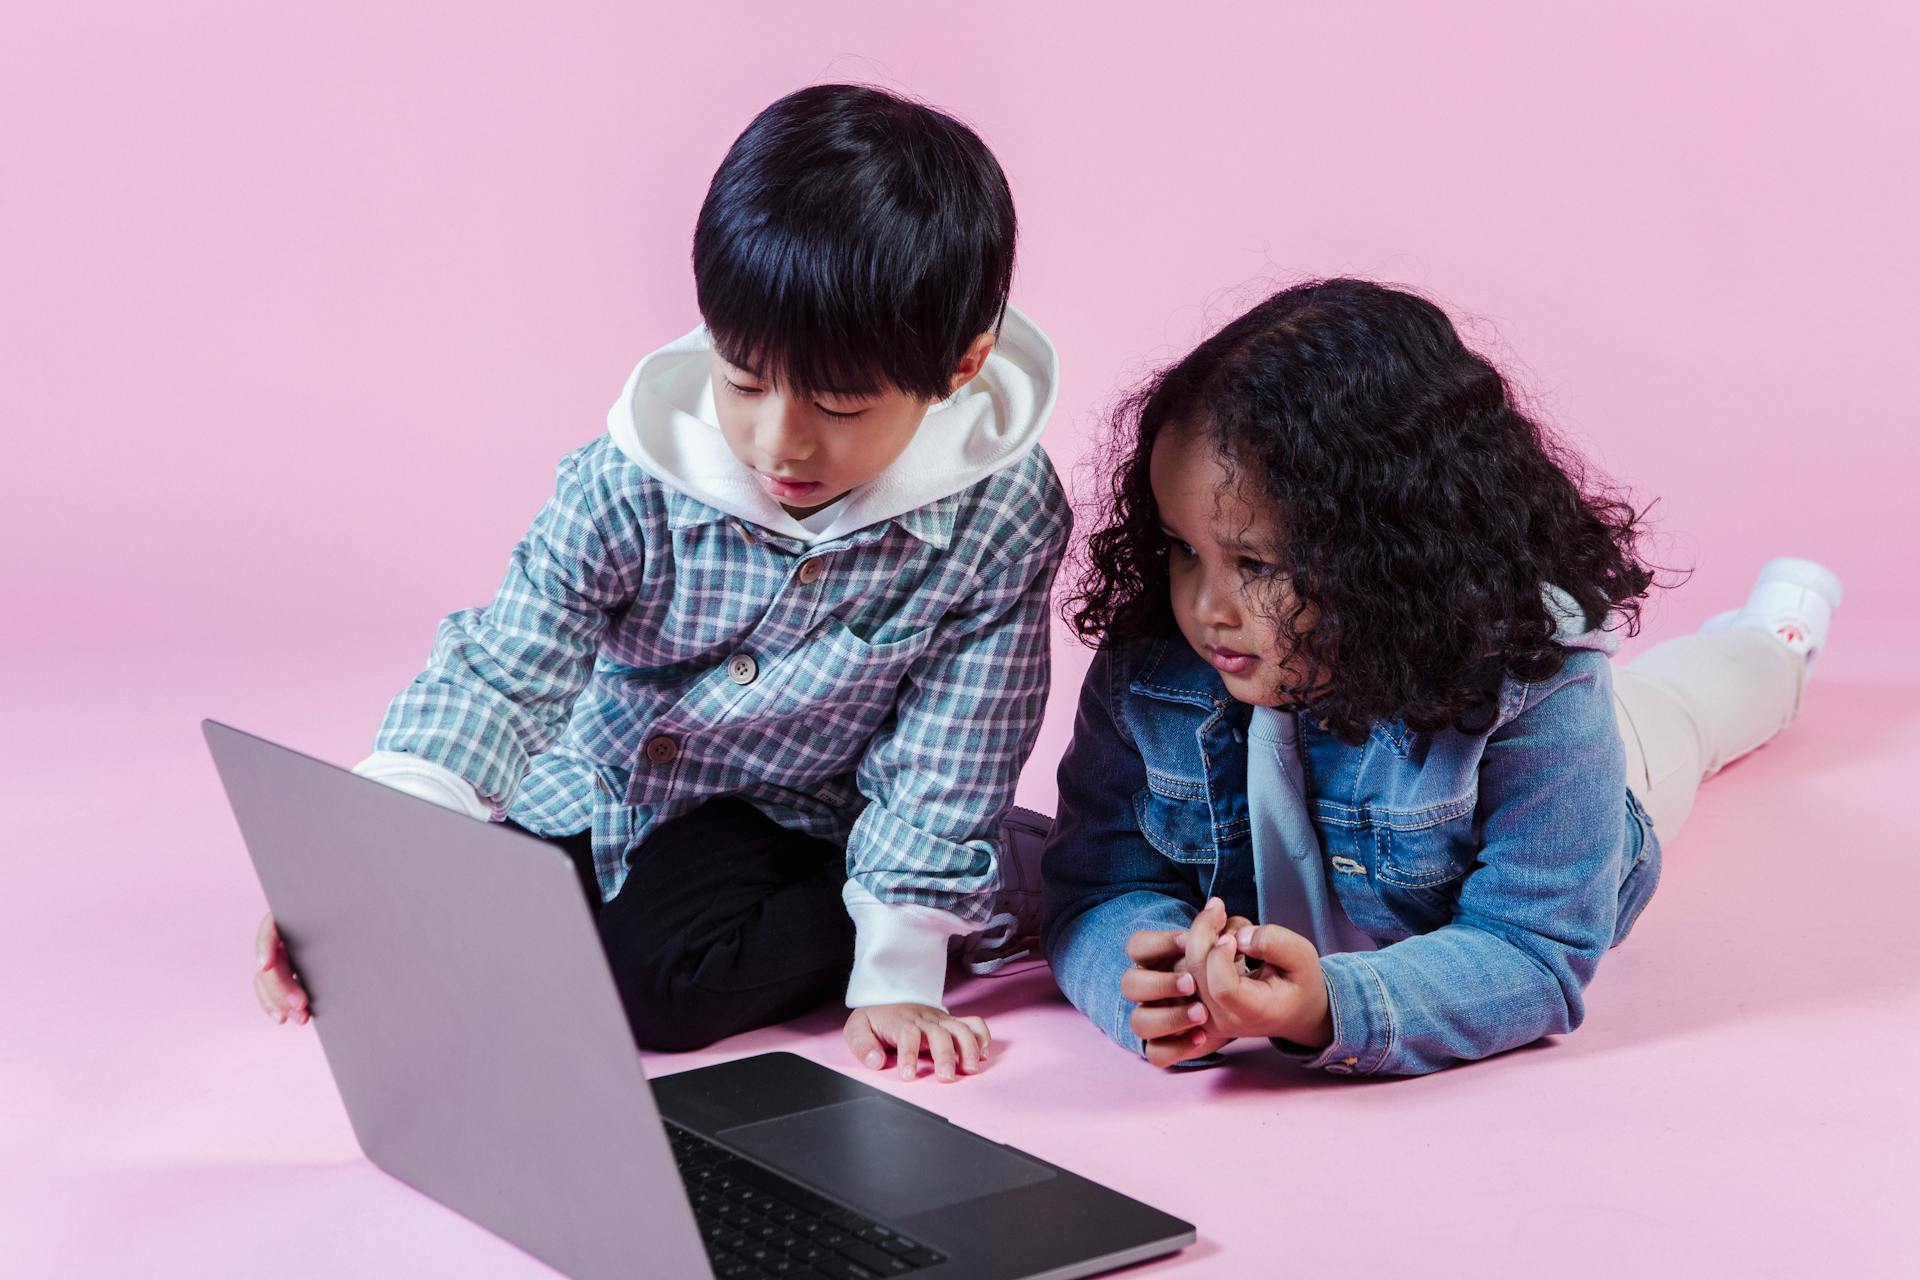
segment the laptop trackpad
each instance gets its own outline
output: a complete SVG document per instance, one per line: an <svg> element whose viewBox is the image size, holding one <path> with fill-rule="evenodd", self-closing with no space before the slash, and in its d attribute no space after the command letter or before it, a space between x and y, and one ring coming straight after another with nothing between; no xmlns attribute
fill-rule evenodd
<svg viewBox="0 0 1920 1280"><path fill-rule="evenodd" d="M1052 1178L1054 1171L1007 1148L886 1098L865 1098L724 1130L717 1135L734 1148L881 1218L901 1218Z"/></svg>

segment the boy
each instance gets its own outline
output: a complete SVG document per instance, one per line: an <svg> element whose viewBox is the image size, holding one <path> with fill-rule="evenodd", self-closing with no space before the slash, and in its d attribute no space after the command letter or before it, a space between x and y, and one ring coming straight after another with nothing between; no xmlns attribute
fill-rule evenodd
<svg viewBox="0 0 1920 1280"><path fill-rule="evenodd" d="M771 105L737 139L714 177L696 227L693 257L703 327L641 361L609 415L609 434L562 459L555 493L518 546L493 604L442 621L427 669L393 700L361 774L478 817L507 821L566 847L580 869L638 1043L683 1051L800 1013L845 984L848 1047L877 1069L891 1046L909 1080L925 1048L942 1080L976 1070L989 1045L983 1020L951 1016L942 1004L948 939L985 923L1000 876L998 832L1039 725L1049 680L1048 596L1071 523L1061 485L1036 441L1054 400L1058 365L1047 338L1008 305L1016 221L1004 174L978 136L950 117L866 87L806 88ZM262 923L257 994L277 1020L305 1021L306 1001L270 918Z"/></svg>

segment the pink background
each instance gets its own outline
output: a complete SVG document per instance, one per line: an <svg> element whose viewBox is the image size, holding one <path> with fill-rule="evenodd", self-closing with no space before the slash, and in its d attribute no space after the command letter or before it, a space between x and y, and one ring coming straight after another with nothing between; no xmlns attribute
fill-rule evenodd
<svg viewBox="0 0 1920 1280"><path fill-rule="evenodd" d="M973 122L1007 167L1024 225L1015 298L1059 343L1068 380L1047 446L1070 475L1114 394L1280 280L1345 271L1411 284L1438 298L1598 463L1658 506L1662 557L1699 572L1649 614L1653 639L1735 603L1762 559L1790 550L1837 566L1851 593L1803 723L1710 789L1647 919L1595 986L1591 1026L1561 1043L1423 1081L1330 1088L1255 1064L1203 1078L1164 1078L1121 1058L1029 974L981 994L1008 1048L986 1079L909 1096L1199 1221L1203 1243L1164 1269L1191 1275L1267 1264L1602 1276L1712 1262L1732 1275L1891 1274L1912 1266L1914 985L1912 788L1920 694L1901 644L1912 632L1913 297L1920 291L1917 12L1910 5L1654 4L1111 5L217 4L16 6L0 41L0 601L0 788L6 832L0 942L0 1270L18 1274L241 1274L269 1253L279 1275L540 1275L540 1267L358 1161L311 1033L273 1032L252 1009L245 966L261 900L197 737L210 714L344 762L361 755L386 698L416 669L440 614L486 598L562 453L593 436L633 360L695 322L687 250L704 184L732 136L769 99L817 79L870 80L917 94ZM1060 636L1054 706L1022 798L1045 808L1085 654ZM842 1067L831 1016L721 1046L721 1055L780 1043Z"/></svg>

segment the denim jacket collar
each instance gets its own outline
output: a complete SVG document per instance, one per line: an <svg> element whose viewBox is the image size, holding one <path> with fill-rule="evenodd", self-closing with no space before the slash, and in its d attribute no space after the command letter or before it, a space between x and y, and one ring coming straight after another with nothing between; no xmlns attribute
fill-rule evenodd
<svg viewBox="0 0 1920 1280"><path fill-rule="evenodd" d="M1160 701L1189 704L1204 709L1211 709L1233 701L1216 669L1180 638L1164 638L1151 642L1129 687L1130 693Z"/></svg>
<svg viewBox="0 0 1920 1280"><path fill-rule="evenodd" d="M1162 702L1190 705L1203 710L1221 709L1231 723L1244 730L1252 709L1231 696L1216 669L1179 637L1156 639L1145 650L1129 686L1129 693ZM1408 757L1414 732L1398 719L1373 723L1369 735L1402 760ZM1300 717L1303 750L1310 738L1329 736L1325 726L1308 715Z"/></svg>

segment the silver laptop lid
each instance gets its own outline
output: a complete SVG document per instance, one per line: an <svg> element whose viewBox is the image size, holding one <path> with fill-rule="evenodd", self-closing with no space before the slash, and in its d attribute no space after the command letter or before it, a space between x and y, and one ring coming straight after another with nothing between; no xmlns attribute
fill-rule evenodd
<svg viewBox="0 0 1920 1280"><path fill-rule="evenodd" d="M314 1024L358 1141L370 1160L384 1170L568 1274L579 1277L710 1276L709 1264L576 874L564 853L541 841L459 815L214 721L205 721L205 734L266 896L311 998Z"/></svg>

